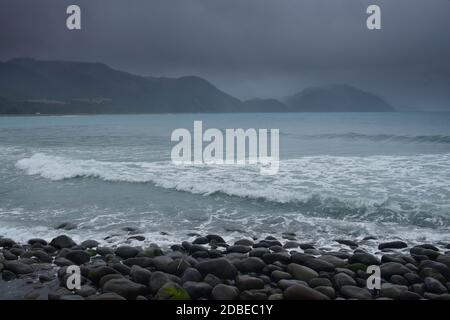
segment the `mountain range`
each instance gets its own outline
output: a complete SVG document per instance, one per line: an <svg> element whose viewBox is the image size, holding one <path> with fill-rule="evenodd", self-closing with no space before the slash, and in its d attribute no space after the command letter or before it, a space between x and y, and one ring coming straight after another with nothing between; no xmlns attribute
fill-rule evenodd
<svg viewBox="0 0 450 320"><path fill-rule="evenodd" d="M395 111L393 107L379 96L347 85L333 85L306 89L282 100L270 99L256 99L242 101L222 91L206 80L195 76L187 76L178 78L156 77L145 77L113 69L102 63L71 62L65 61L44 61L27 58L18 58L0 63L0 114L99 114L132 113L249 112L373 112Z"/></svg>

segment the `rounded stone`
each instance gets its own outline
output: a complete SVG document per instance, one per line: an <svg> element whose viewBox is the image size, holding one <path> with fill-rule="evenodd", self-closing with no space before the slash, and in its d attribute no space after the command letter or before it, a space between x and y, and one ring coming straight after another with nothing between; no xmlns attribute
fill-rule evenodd
<svg viewBox="0 0 450 320"><path fill-rule="evenodd" d="M283 294L284 294L284 298L288 300L330 300L330 298L326 295L316 290L303 285L293 285L286 289Z"/></svg>
<svg viewBox="0 0 450 320"><path fill-rule="evenodd" d="M134 300L139 295L145 293L145 286L136 283L126 279L112 279L107 282L103 285L102 292L106 293L110 292L115 293L129 300Z"/></svg>

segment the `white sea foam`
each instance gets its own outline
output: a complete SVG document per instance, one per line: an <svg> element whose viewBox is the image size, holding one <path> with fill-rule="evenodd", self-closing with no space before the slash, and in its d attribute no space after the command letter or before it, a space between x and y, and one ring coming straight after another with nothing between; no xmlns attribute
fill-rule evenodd
<svg viewBox="0 0 450 320"><path fill-rule="evenodd" d="M216 166L198 165L176 166L168 162L114 162L74 159L37 153L30 157L19 160L15 165L30 175L36 175L55 181L73 178L97 178L106 181L139 182L152 182L162 187L204 194L219 192L239 196L265 199L284 203L295 200L303 200L313 190L330 195L352 198L360 198L363 194L379 203L388 199L391 190L395 189L397 195L408 194L420 196L426 193L430 195L439 191L448 195L450 191L448 182L450 177L449 154L409 156L385 156L351 157L320 156L286 160L282 161L280 173L273 177L260 176L257 166Z"/></svg>
<svg viewBox="0 0 450 320"><path fill-rule="evenodd" d="M311 207L311 216L329 216L331 211L333 218L359 221L398 222L406 225L412 222L417 225L427 227L450 226L450 218L447 213L450 209L450 179L449 154L406 156L379 156L357 157L316 156L282 161L279 174L274 176L261 176L257 166L215 166L197 165L177 166L167 162L115 162L75 159L36 153L30 157L19 160L15 165L30 175L36 175L54 181L75 178L92 178L112 182L151 183L158 187L205 195L220 193L227 195L253 199L259 199L284 204L300 204Z"/></svg>

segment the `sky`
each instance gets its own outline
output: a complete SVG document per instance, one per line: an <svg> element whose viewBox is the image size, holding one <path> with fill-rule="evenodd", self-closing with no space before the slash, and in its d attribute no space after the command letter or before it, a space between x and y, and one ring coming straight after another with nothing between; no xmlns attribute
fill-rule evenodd
<svg viewBox="0 0 450 320"><path fill-rule="evenodd" d="M221 89L241 99L256 98L283 98L307 87L339 83L350 84L382 96L399 109L414 110L450 110L450 0L69 0L0 0L0 60L4 61L16 57L29 57L48 60L70 60L106 63L114 68L142 75L157 76L172 76L197 75L205 78ZM73 3L81 7L82 30L70 31L66 28L66 8ZM367 7L373 3L381 7L382 30L368 30L366 26Z"/></svg>

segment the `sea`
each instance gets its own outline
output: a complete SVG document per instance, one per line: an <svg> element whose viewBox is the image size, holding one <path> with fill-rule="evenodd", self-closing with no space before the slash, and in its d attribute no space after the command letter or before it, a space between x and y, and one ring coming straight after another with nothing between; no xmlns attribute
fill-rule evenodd
<svg viewBox="0 0 450 320"><path fill-rule="evenodd" d="M401 239L410 243L450 243L450 113L394 112L390 113L257 113L45 116L26 116L0 117L0 236L22 241L37 237L49 240L63 232L77 241L93 239L109 245L128 243L145 246L154 243L164 246L195 239L197 235L218 234L228 241L244 238L260 239L270 235L280 239L291 233L300 242L313 243L324 248L333 248L336 239L361 240L371 235L383 241ZM178 128L192 129L195 120L202 120L204 128L280 129L280 167L277 175L262 175L258 164L240 166L226 165L174 165L170 157L172 148L171 133ZM62 223L73 224L71 230L55 229ZM129 239L132 235L143 235L146 241ZM370 241L363 242L367 248L377 249Z"/></svg>

